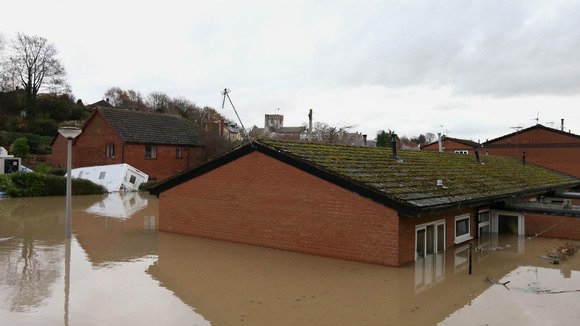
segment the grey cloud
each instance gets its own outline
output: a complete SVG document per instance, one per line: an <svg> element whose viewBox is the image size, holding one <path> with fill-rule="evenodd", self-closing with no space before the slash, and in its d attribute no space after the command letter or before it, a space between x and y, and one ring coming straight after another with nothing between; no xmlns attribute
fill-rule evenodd
<svg viewBox="0 0 580 326"><path fill-rule="evenodd" d="M364 84L383 85L394 88L418 85L437 87L451 86L457 94L500 97L518 95L563 94L577 93L580 89L580 65L578 61L580 50L580 5L576 2L565 2L549 5L541 1L500 2L496 1L438 1L427 5L423 2L388 3L374 13L364 17L353 17L348 26L354 30L328 50L328 59L322 65L327 73L331 71L347 84ZM348 49L342 46L352 42ZM346 61L348 68L343 68Z"/></svg>

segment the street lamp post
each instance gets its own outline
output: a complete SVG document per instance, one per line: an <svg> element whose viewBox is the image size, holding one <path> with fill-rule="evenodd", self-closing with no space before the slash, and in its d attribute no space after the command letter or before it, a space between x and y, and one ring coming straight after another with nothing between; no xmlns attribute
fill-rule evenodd
<svg viewBox="0 0 580 326"><path fill-rule="evenodd" d="M77 137L83 131L79 128L75 127L62 127L57 130L61 135L67 139L68 146L67 157L67 167L66 190L66 209L65 232L65 236L66 240L71 239L71 178L72 152L72 143L73 139Z"/></svg>

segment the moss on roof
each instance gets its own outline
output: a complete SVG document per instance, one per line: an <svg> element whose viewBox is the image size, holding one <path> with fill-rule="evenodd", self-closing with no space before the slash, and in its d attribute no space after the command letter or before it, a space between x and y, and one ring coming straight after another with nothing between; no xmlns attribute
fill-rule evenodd
<svg viewBox="0 0 580 326"><path fill-rule="evenodd" d="M560 188L567 188L580 184L580 179L560 173L529 163L525 164L514 158L487 156L480 156L480 163L477 162L475 155L465 155L435 152L398 150L398 160L394 158L392 150L384 148L321 144L304 142L287 142L263 139L258 143L348 181L369 189L397 202L419 208L456 204L468 201L475 201L544 192ZM444 186L437 186L437 180L442 180Z"/></svg>

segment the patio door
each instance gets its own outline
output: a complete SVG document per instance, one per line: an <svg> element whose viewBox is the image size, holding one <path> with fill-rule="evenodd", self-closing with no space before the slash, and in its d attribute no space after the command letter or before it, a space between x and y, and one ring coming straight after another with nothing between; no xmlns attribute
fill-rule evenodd
<svg viewBox="0 0 580 326"><path fill-rule="evenodd" d="M415 260L421 257L426 257L432 254L444 251L445 249L445 220L440 220L440 221L416 226L415 237L416 247L415 254Z"/></svg>

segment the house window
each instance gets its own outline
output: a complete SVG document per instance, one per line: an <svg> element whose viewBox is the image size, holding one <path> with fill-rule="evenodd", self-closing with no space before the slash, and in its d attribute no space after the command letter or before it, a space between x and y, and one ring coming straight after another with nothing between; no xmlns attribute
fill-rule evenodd
<svg viewBox="0 0 580 326"><path fill-rule="evenodd" d="M432 223L417 225L416 228L416 237L415 235L416 243L416 253L415 258L426 257L432 254L444 251L445 249L445 220L440 220Z"/></svg>
<svg viewBox="0 0 580 326"><path fill-rule="evenodd" d="M181 159L183 154L183 148L181 146L177 146L176 149L176 158Z"/></svg>
<svg viewBox="0 0 580 326"><path fill-rule="evenodd" d="M157 149L156 145L146 145L145 148L145 158L148 159L155 159L157 156Z"/></svg>
<svg viewBox="0 0 580 326"><path fill-rule="evenodd" d="M107 144L106 147L106 158L114 158L115 156L115 145L113 144Z"/></svg>
<svg viewBox="0 0 580 326"><path fill-rule="evenodd" d="M472 239L470 231L470 215L468 214L464 214L466 215L462 215L455 218L455 244L459 243Z"/></svg>
<svg viewBox="0 0 580 326"><path fill-rule="evenodd" d="M469 154L469 150L455 150L454 153L459 154Z"/></svg>
<svg viewBox="0 0 580 326"><path fill-rule="evenodd" d="M131 175L129 181L131 184L135 184L136 178L136 176L135 175Z"/></svg>
<svg viewBox="0 0 580 326"><path fill-rule="evenodd" d="M490 218L490 212L491 211L488 210L484 211L480 211L478 214L478 237L483 237L487 236L491 233Z"/></svg>

